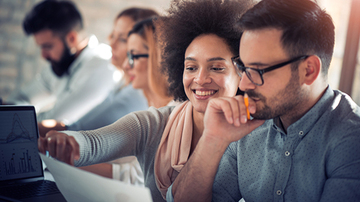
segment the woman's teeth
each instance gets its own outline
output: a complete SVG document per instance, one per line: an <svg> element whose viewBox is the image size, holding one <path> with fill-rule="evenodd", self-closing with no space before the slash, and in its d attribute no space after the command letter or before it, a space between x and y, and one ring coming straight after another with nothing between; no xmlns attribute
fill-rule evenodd
<svg viewBox="0 0 360 202"><path fill-rule="evenodd" d="M195 94L198 95L202 96L206 96L215 94L216 91L213 90L209 91L201 91L195 90Z"/></svg>

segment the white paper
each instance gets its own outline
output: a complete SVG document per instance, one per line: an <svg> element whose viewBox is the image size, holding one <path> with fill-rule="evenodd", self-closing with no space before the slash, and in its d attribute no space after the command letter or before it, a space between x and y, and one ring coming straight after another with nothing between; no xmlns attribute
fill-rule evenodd
<svg viewBox="0 0 360 202"><path fill-rule="evenodd" d="M51 173L59 189L67 201L71 202L86 201L90 201L123 202L151 202L152 200L150 190L145 187L137 187L133 185L126 184L122 182L97 175L77 168L51 158L39 153L42 159Z"/></svg>

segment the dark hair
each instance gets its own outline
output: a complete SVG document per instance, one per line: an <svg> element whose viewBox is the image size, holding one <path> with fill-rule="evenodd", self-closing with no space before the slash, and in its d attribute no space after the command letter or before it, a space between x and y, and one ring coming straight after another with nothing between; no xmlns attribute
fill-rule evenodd
<svg viewBox="0 0 360 202"><path fill-rule="evenodd" d="M288 53L290 57L296 57L302 55L316 55L322 60L322 70L324 75L326 75L332 58L334 43L334 26L331 17L315 3L310 0L263 0L246 12L240 20L238 24L243 31L250 30L256 30L266 28L275 28L284 31L281 38L282 46ZM293 69L297 68L297 64L293 64Z"/></svg>
<svg viewBox="0 0 360 202"><path fill-rule="evenodd" d="M145 34L145 28L153 29L152 30L154 33L155 31L155 27L153 21L155 18L156 20L156 16L148 18L147 18L136 23L130 31L129 30L128 36L129 36L134 33L141 35L144 39L146 39Z"/></svg>
<svg viewBox="0 0 360 202"><path fill-rule="evenodd" d="M123 16L125 16L129 17L135 22L139 21L140 20L148 18L152 16L158 16L158 13L152 9L140 8L132 7L134 8L130 8L126 9L119 13L115 19L116 20Z"/></svg>
<svg viewBox="0 0 360 202"><path fill-rule="evenodd" d="M72 30L79 31L83 29L83 24L81 15L73 2L67 1L45 0L45 1L38 3L26 16L23 22L23 28L26 34L29 35L36 33L45 29L49 29L55 33L59 34L64 36Z"/></svg>
<svg viewBox="0 0 360 202"><path fill-rule="evenodd" d="M167 74L170 85L169 90L173 95L175 100L182 101L188 100L184 90L182 79L182 77L184 70L184 58L185 52L190 43L197 37L203 34L214 34L223 39L228 44L229 48L234 55L238 54L241 31L234 26L237 21L241 16L252 4L252 2L248 0L239 0L235 1L229 0L190 0L180 1L174 0L171 5L168 11L168 15L159 18L157 25L160 29L160 35L163 46L163 65L164 70Z"/></svg>

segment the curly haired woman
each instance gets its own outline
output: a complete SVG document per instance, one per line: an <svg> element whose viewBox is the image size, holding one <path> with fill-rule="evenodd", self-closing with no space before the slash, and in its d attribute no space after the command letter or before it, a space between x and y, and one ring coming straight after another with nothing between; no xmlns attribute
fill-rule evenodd
<svg viewBox="0 0 360 202"><path fill-rule="evenodd" d="M207 103L214 98L224 96L234 96L237 92L240 79L232 62L231 58L238 54L241 31L233 27L236 21L253 2L245 0L241 1L213 0L190 0L186 1L173 1L167 15L159 18L156 22L157 34L163 46L163 67L168 77L170 92L176 100L185 102L175 107L150 108L146 111L136 112L123 117L113 124L96 130L75 132L74 131L50 132L39 141L39 148L41 152L49 151L50 155L71 165L81 166L104 162L117 158L134 154L138 159L143 170L145 179L145 184L150 190L154 201L164 201L167 190L176 177L194 149L203 131L203 119ZM63 149L65 144L68 149Z"/></svg>

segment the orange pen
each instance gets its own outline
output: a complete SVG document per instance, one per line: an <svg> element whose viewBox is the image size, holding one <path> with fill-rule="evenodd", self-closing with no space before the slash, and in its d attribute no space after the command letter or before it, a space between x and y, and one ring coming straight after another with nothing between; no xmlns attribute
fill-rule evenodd
<svg viewBox="0 0 360 202"><path fill-rule="evenodd" d="M250 120L250 113L248 108L249 106L249 100L247 99L249 99L247 94L245 92L244 97L244 101L246 108L247 115L247 119Z"/></svg>

